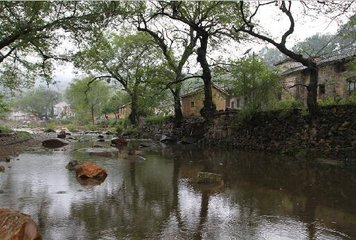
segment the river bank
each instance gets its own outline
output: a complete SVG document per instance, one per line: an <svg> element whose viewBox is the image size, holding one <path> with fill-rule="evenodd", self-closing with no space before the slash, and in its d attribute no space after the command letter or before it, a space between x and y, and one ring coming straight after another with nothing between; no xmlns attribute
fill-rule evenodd
<svg viewBox="0 0 356 240"><path fill-rule="evenodd" d="M162 134L171 136L175 139L182 140L189 139L188 143L195 142L207 147L213 146L222 147L227 147L250 151L257 151L286 154L304 158L307 155L312 154L315 156L327 156L341 158L345 160L356 159L356 105L339 105L335 106L322 107L318 116L313 118L299 109L294 109L286 111L280 111L258 112L243 118L238 114L219 114L209 123L200 118L195 118L185 119L181 128L174 128L173 123L168 121L162 124L143 124L140 132L144 133L145 137L156 136Z"/></svg>
<svg viewBox="0 0 356 240"><path fill-rule="evenodd" d="M4 134L0 134L0 162L3 161L9 161L14 158L15 158L20 154L32 147L39 146L43 140L49 137L48 135L44 133L38 134L27 134L19 133L13 132L15 133Z"/></svg>

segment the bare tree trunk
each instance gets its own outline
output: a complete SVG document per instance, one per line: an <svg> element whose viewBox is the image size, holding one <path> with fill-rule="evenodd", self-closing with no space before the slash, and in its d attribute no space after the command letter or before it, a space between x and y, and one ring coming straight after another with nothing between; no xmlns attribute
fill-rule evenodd
<svg viewBox="0 0 356 240"><path fill-rule="evenodd" d="M91 112L92 124L95 125L95 116L94 109L94 105L91 105Z"/></svg>
<svg viewBox="0 0 356 240"><path fill-rule="evenodd" d="M129 116L129 121L130 119L131 124L136 125L138 121L137 104L137 96L134 92L131 96L131 112Z"/></svg>
<svg viewBox="0 0 356 240"><path fill-rule="evenodd" d="M197 52L197 56L198 54L197 60L200 64L202 68L203 72L202 76L204 83L204 95L205 93L204 105L200 112L203 117L207 120L210 120L213 116L216 110L216 107L212 99L212 90L211 73L209 65L206 58L207 49L208 41L208 36L207 34L203 34L200 39L201 45L198 49Z"/></svg>
<svg viewBox="0 0 356 240"><path fill-rule="evenodd" d="M315 116L318 112L317 96L318 80L318 68L315 63L315 65L314 66L309 68L310 73L310 79L309 84L307 88L308 91L307 96L307 105L309 112L311 116Z"/></svg>
<svg viewBox="0 0 356 240"><path fill-rule="evenodd" d="M180 127L183 119L183 115L181 109L180 95L181 87L180 85L176 85L175 89L173 90L172 91L174 98L174 123L175 127Z"/></svg>

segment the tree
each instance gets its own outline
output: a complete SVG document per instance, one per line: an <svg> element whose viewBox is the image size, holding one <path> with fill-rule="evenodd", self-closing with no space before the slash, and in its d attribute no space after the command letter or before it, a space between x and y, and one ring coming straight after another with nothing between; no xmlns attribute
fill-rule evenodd
<svg viewBox="0 0 356 240"><path fill-rule="evenodd" d="M0 95L0 117L5 113L9 111L9 109L8 105L4 102L3 97L4 96Z"/></svg>
<svg viewBox="0 0 356 240"><path fill-rule="evenodd" d="M144 32L151 36L153 40L160 50L161 50L164 57L166 66L172 73L172 78L163 78L163 85L171 91L174 101L174 106L175 126L180 127L183 117L181 109L180 95L181 91L181 85L183 81L191 77L192 76L185 76L183 69L188 61L188 58L193 54L198 38L197 33L196 35L189 25L187 30L182 27L177 27L173 22L168 19L163 19L159 12L161 10L155 9L152 5L148 7L146 3L139 2L132 5L134 8L129 10L133 13L132 21L136 26L138 31ZM159 23L164 20L164 27Z"/></svg>
<svg viewBox="0 0 356 240"><path fill-rule="evenodd" d="M241 0L239 11L242 17L243 21L242 25L235 27L236 32L242 32L247 33L254 37L270 43L276 47L280 51L287 56L300 63L306 67L310 78L308 85L305 85L308 93L307 96L307 105L310 115L315 116L318 112L317 96L318 78L318 67L315 59L303 56L303 55L296 52L286 46L287 38L294 32L295 22L294 15L292 9L292 1L281 1L259 2L257 4L253 11L246 13L246 8L244 8L244 2ZM283 34L279 42L266 34L259 32L257 28L258 24L253 21L257 13L266 5L274 5L289 19L289 27ZM351 6L353 4L346 1L338 3L336 2L331 2L330 5L333 8L332 13L339 12L336 10L347 11ZM302 4L308 9L313 3L305 3L303 0ZM320 2L319 5L321 4L326 5L326 2ZM330 9L325 8L328 12Z"/></svg>
<svg viewBox="0 0 356 240"><path fill-rule="evenodd" d="M119 10L118 4L114 2L76 2L16 1L1 1L0 4L0 68L1 84L11 88L21 87L33 84L35 77L41 77L50 82L51 69L53 60L67 60L66 56L59 56L56 47L61 43L61 38L68 37L68 34L83 40L84 36L92 33L108 24Z"/></svg>
<svg viewBox="0 0 356 240"><path fill-rule="evenodd" d="M119 107L130 102L130 98L128 94L124 91L116 90L116 91L110 98L103 108L102 112L105 114L110 113L117 112L119 109Z"/></svg>
<svg viewBox="0 0 356 240"><path fill-rule="evenodd" d="M20 98L14 102L14 107L25 112L29 112L43 118L48 119L49 117L53 117L54 113L54 105L60 101L60 93L50 89L42 87L33 90L25 93L23 97Z"/></svg>
<svg viewBox="0 0 356 240"><path fill-rule="evenodd" d="M245 107L256 110L260 110L268 106L270 102L271 102L277 98L280 91L279 81L279 77L278 73L274 71L269 69L267 65L261 60L253 56L252 58L243 59L238 62L232 63L229 70L230 78L227 83L229 87L229 92L233 95L241 96L245 98Z"/></svg>
<svg viewBox="0 0 356 240"><path fill-rule="evenodd" d="M131 123L135 125L138 121L140 115L139 100L148 88L149 84L154 83L157 75L162 76L161 61L162 57L157 48L153 45L150 37L144 33L138 33L134 35L120 36L113 34L107 39L103 35L97 38L90 47L86 49L76 56L75 62L77 66L93 75L91 83L98 80L106 80L110 83L111 79L120 84L130 97L131 103L131 113L129 117ZM160 92L156 90L156 97L158 97ZM156 88L149 88L151 90Z"/></svg>
<svg viewBox="0 0 356 240"><path fill-rule="evenodd" d="M172 19L189 26L195 33L199 40L200 44L196 52L197 54L197 61L200 65L202 69L202 77L204 84L204 93L205 97L204 102L204 106L201 111L201 115L208 119L212 117L216 109L212 99L212 92L211 88L212 82L211 70L207 58L209 42L215 44L214 47L217 47L219 42L222 42L222 39L227 36L237 38L237 34L232 34L232 25L237 25L240 21L239 12L234 10L241 4L234 2L229 2L209 1L205 2L201 1L194 2L180 1L160 2L156 9L161 15L166 16ZM224 42L228 42L226 38Z"/></svg>
<svg viewBox="0 0 356 240"><path fill-rule="evenodd" d="M89 83L92 79L92 77L85 77L87 78L80 79L70 84L69 88L67 90L66 95L71 105L75 111L77 117L82 120L86 121L90 120L94 126L95 122L96 116L101 113L109 98L110 98L108 86L102 82L93 82L90 86Z"/></svg>
<svg viewBox="0 0 356 240"><path fill-rule="evenodd" d="M296 44L292 49L306 57L314 57L327 58L338 55L342 55L351 56L356 54L356 30L353 26L355 25L356 21L356 16L354 15L350 20L339 28L336 34L316 34L308 38L303 41Z"/></svg>

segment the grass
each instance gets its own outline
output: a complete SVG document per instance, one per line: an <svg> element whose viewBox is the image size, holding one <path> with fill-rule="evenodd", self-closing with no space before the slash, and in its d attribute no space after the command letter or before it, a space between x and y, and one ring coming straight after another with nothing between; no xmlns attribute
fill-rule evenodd
<svg viewBox="0 0 356 240"><path fill-rule="evenodd" d="M0 125L0 133L2 133L7 134L12 132L12 128L11 130L10 128L6 126Z"/></svg>

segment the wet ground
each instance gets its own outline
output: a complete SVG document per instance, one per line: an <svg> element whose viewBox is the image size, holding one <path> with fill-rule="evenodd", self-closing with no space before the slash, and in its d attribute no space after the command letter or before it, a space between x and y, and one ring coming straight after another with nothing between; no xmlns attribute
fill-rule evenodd
<svg viewBox="0 0 356 240"><path fill-rule="evenodd" d="M0 207L10 208L31 214L35 221L39 223L43 239L176 239L347 239L356 239L356 168L341 161L330 159L296 159L280 156L211 149L202 149L192 146L155 146L141 149L142 158L133 158L127 155L126 149L118 150L109 148L109 141L97 144L95 135L87 137L62 149L50 150L40 147L32 151L19 155L18 160L2 163L6 168L5 172L0 174ZM64 168L70 160L91 161L104 167L109 174L101 185L88 185L77 180L74 173ZM224 183L211 186L197 185L192 181L201 170L222 174ZM105 146L100 151L96 145Z"/></svg>

